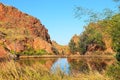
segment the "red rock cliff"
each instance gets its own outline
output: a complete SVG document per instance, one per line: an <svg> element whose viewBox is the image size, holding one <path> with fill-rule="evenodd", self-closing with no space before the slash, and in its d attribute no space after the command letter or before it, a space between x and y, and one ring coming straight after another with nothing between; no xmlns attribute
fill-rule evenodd
<svg viewBox="0 0 120 80"><path fill-rule="evenodd" d="M8 50L8 51L13 50L17 49L15 50L19 51L17 52L25 50L26 46L26 45L30 45L32 47L36 49L35 45L36 46L38 46L37 49L45 49L46 50L49 52L53 52L49 49L51 49L51 42L50 37L48 33L48 31L42 23L37 19L27 14L22 12L15 8L11 6L7 6L2 4L1 2L0 4L0 43L1 43L0 45L3 49L4 45ZM43 45L45 42L45 45L41 46L42 45L42 43L40 43L39 44L40 41L44 42ZM38 43L36 41L36 39L39 41ZM36 43L37 43L36 45L35 43ZM40 46L40 47L40 48L38 47ZM41 45L39 45L40 44L41 44Z"/></svg>

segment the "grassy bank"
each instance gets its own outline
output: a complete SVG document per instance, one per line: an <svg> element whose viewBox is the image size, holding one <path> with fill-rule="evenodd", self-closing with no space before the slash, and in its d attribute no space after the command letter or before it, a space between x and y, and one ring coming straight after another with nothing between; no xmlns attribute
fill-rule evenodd
<svg viewBox="0 0 120 80"><path fill-rule="evenodd" d="M97 72L84 73L75 74L67 75L64 74L60 72L56 73L58 74L53 74L44 66L40 64L35 63L34 65L30 66L26 66L22 65L22 66L19 64L11 60L11 61L8 62L4 62L0 63L0 69L1 67L0 74L0 80L114 80L112 79L111 79L104 74L101 74Z"/></svg>

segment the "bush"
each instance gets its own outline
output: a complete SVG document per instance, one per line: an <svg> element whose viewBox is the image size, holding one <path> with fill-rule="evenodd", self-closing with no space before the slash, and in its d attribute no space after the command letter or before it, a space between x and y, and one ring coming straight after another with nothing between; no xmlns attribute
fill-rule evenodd
<svg viewBox="0 0 120 80"><path fill-rule="evenodd" d="M77 47L74 41L71 39L69 43L70 52L73 54L76 52L77 52Z"/></svg>
<svg viewBox="0 0 120 80"><path fill-rule="evenodd" d="M87 26L85 30L80 37L79 44L79 51L81 54L85 54L88 49L88 46L92 44L94 45L94 44L99 46L100 48L104 50L105 49L105 45L103 41L102 40L102 33L101 32L97 30L97 27L95 30L94 26L89 26L91 25Z"/></svg>
<svg viewBox="0 0 120 80"><path fill-rule="evenodd" d="M47 51L42 49L41 50L37 50L36 49L35 54L39 55L43 55L47 53Z"/></svg>
<svg viewBox="0 0 120 80"><path fill-rule="evenodd" d="M32 55L36 52L35 51L32 47L30 47L28 48L22 52L21 53L21 54L26 55Z"/></svg>
<svg viewBox="0 0 120 80"><path fill-rule="evenodd" d="M120 14L116 14L118 15L113 16L111 22L114 23L112 27L111 26L111 30L110 34L112 38L112 46L114 51L116 52L120 52Z"/></svg>
<svg viewBox="0 0 120 80"><path fill-rule="evenodd" d="M15 54L17 53L13 50L11 50L10 53Z"/></svg>
<svg viewBox="0 0 120 80"><path fill-rule="evenodd" d="M33 50L35 49L31 47L27 47L27 49L22 52L19 52L20 54L25 55L42 55L47 53L47 51L43 49L39 50Z"/></svg>
<svg viewBox="0 0 120 80"><path fill-rule="evenodd" d="M117 53L116 56L116 58L119 62L120 60L120 53Z"/></svg>
<svg viewBox="0 0 120 80"><path fill-rule="evenodd" d="M111 67L108 67L106 74L111 77L112 77L113 80L120 80L120 63L119 62L115 64L110 66Z"/></svg>

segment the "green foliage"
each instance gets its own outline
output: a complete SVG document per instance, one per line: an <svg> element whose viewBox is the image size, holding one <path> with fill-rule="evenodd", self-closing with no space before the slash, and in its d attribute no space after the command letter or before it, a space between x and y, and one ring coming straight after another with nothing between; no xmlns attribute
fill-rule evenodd
<svg viewBox="0 0 120 80"><path fill-rule="evenodd" d="M89 45L95 44L102 48L104 51L105 47L106 47L104 42L102 41L105 40L112 40L112 43L108 43L113 45L109 45L112 46L113 50L118 53L119 51L120 53L120 25L119 27L120 21L120 14L115 14L117 15L112 16L111 15L109 19L105 19L97 22L98 23L90 23L86 28L85 26L85 30L80 36L79 45L78 49L79 47L79 51L82 55L83 53L84 55L87 50Z"/></svg>
<svg viewBox="0 0 120 80"><path fill-rule="evenodd" d="M11 50L10 53L15 54L17 53L13 50Z"/></svg>
<svg viewBox="0 0 120 80"><path fill-rule="evenodd" d="M94 11L95 10L89 9L89 8L85 8L80 6L75 8L75 18L83 19L85 22L91 23L91 22L97 22L104 19L110 19L116 13L112 10L108 8L105 8L105 9L104 8L102 12L99 12L99 11ZM117 13L117 12L116 12ZM86 17L86 18L85 18Z"/></svg>
<svg viewBox="0 0 120 80"><path fill-rule="evenodd" d="M85 59L83 59L79 61L74 60L70 62L70 69L73 70L78 70L78 72L83 73L89 73L89 71L90 71L88 66L86 62L85 63ZM79 65L81 66L78 66Z"/></svg>
<svg viewBox="0 0 120 80"><path fill-rule="evenodd" d="M116 63L116 64L110 66L107 70L106 74L111 77L112 77L113 80L120 80L120 63Z"/></svg>
<svg viewBox="0 0 120 80"><path fill-rule="evenodd" d="M116 56L117 61L120 61L120 53L117 53Z"/></svg>
<svg viewBox="0 0 120 80"><path fill-rule="evenodd" d="M69 44L70 52L74 54L77 50L77 47L74 41L72 40L70 40Z"/></svg>
<svg viewBox="0 0 120 80"><path fill-rule="evenodd" d="M75 7L74 11L75 9L75 18L78 18L85 21L86 22L90 23L91 22L97 22L101 20L108 19L109 19L114 15L118 13L120 13L120 0L113 0L111 1L116 2L116 4L113 9L108 8L104 8L100 13L100 11L96 11L92 9L88 8L87 8L80 6ZM117 10L116 8L117 6Z"/></svg>
<svg viewBox="0 0 120 80"><path fill-rule="evenodd" d="M47 51L43 49L38 50L34 50L32 47L28 47L27 49L21 52L18 52L22 55L42 55L47 54Z"/></svg>
<svg viewBox="0 0 120 80"><path fill-rule="evenodd" d="M31 47L28 47L27 49L20 53L26 55L31 55L35 54L35 50Z"/></svg>
<svg viewBox="0 0 120 80"><path fill-rule="evenodd" d="M102 47L103 48L105 48L105 46L102 40L103 39L105 40L106 37L106 40L111 40L112 38L112 43L110 43L110 44L115 52L118 52L116 53L120 52L120 25L119 27L120 23L120 0L113 0L113 2L116 2L116 5L118 9L116 10L115 10L108 8L103 9L103 11L102 12L96 11L90 9L84 8L80 6L76 7L75 10L75 17L81 19L87 20L89 24L90 23L91 25L92 21L94 23L98 23L96 24L101 26L97 29L94 25L93 29L89 26L85 27L88 29L85 29L85 30L81 36L79 43L79 51L83 54L87 51L87 47L91 44L96 44Z"/></svg>
<svg viewBox="0 0 120 80"><path fill-rule="evenodd" d="M39 50L37 50L36 49L35 54L39 55L43 55L47 53L47 51L43 49Z"/></svg>
<svg viewBox="0 0 120 80"><path fill-rule="evenodd" d="M82 34L80 39L78 43L79 44L78 49L81 54L85 54L85 53L87 50L87 42L85 41L87 38L88 37L84 34Z"/></svg>
<svg viewBox="0 0 120 80"><path fill-rule="evenodd" d="M87 26L85 30L81 36L80 35L79 46L79 51L81 54L85 54L85 53L87 50L88 46L93 44L94 45L95 44L102 48L103 49L105 49L105 45L103 41L102 40L102 35L97 29L97 27L95 30L94 26L89 26L91 25Z"/></svg>
<svg viewBox="0 0 120 80"><path fill-rule="evenodd" d="M111 33L113 44L113 48L116 52L120 52L120 14L119 14L115 16L114 15L112 21L114 21L114 24L112 28Z"/></svg>

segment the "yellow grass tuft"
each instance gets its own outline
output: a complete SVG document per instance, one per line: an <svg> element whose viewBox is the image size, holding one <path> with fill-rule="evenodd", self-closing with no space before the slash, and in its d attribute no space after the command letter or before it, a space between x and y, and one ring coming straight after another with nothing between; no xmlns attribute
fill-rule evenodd
<svg viewBox="0 0 120 80"><path fill-rule="evenodd" d="M46 68L45 67L45 66L39 63L35 63L34 65L28 66L20 64L17 64L19 63L12 61L14 60L12 60L8 62L4 62L0 63L0 69L1 67L0 74L0 80L111 80L111 79L103 74L101 74L97 72L91 72L87 74L83 73L73 74L69 75L61 74L53 74Z"/></svg>

